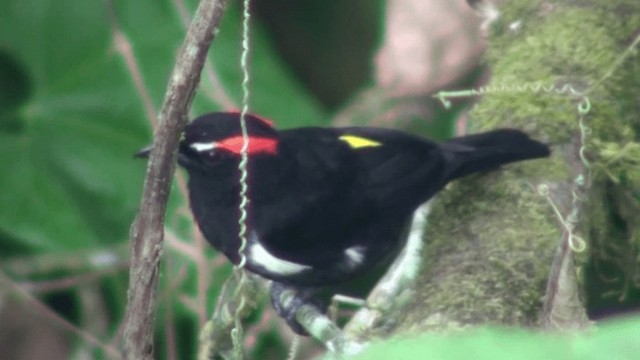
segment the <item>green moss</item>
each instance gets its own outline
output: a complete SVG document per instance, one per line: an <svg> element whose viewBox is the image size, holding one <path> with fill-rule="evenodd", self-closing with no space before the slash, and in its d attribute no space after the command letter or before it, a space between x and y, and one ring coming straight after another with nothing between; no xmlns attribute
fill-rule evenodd
<svg viewBox="0 0 640 360"><path fill-rule="evenodd" d="M536 324L541 306L540 292L544 288L548 269L560 235L548 203L525 178L526 166L514 165L508 170L461 179L440 196L431 214L432 223L425 236L427 240L426 264L422 283L415 285L420 290L413 302L414 310L405 321L409 326L424 329L432 326L441 330L445 321L447 328L458 328L462 324L473 324L491 322L505 324ZM424 319L416 325L415 318ZM478 234L481 238L469 238Z"/></svg>
<svg viewBox="0 0 640 360"><path fill-rule="evenodd" d="M432 210L426 235L425 264L413 301L400 318L401 330L457 329L472 324L491 322L504 324L535 325L539 319L543 294L554 252L560 243L563 228L547 199L539 194L534 185L539 180L550 185L562 214L569 213L575 177L582 173L591 179L582 203L578 234L588 241L588 251L577 255L576 264L581 275L588 259L603 253L599 245L610 246L612 237L634 246L624 248L627 256L615 261L626 261L626 274L637 277L640 266L640 179L640 123L637 119L640 112L640 62L637 56L612 70L640 28L640 4L635 0L578 2L570 1L557 5L535 0L513 0L503 7L500 19L493 27L495 37L491 39L487 57L493 68L493 79L486 94L472 112L474 131L505 127L517 127L553 145L553 158L509 166L500 171L459 180L441 194ZM568 84L580 91L587 90L591 109L583 118L588 133L582 133L578 105L581 99L556 91ZM583 164L578 156L581 137L586 138L588 164ZM510 30L509 25L521 19L519 30Z"/></svg>
<svg viewBox="0 0 640 360"><path fill-rule="evenodd" d="M543 10L533 2L523 1L508 7L509 12L502 14L504 26L519 19L529 19L530 24L523 24L521 29L513 36L502 36L493 40L487 55L494 71L491 87L497 88L504 86L505 90L487 95L474 111L474 116L481 118L479 129L492 128L507 125L537 132L555 142L564 142L576 133L578 127L576 101L571 96L558 94L555 90L569 84L577 90L585 90L588 85L597 82L614 62L619 52L618 40L612 34L618 29L613 14L601 13L585 8L556 7L543 14ZM589 121L596 131L606 129L615 113L607 93L601 90L589 94L594 109L589 115ZM532 8L542 14L537 18L531 16ZM549 90L533 88L533 84L540 84Z"/></svg>
<svg viewBox="0 0 640 360"><path fill-rule="evenodd" d="M556 144L567 143L560 151L565 154L576 153L571 148L580 134L576 100L553 92L527 90L525 84L539 83L560 88L565 84L570 84L579 90L589 89L590 111L585 117L585 124L591 132L587 137L586 148L590 163L587 169L593 179L590 200L588 213L581 222L591 240L609 238L612 233L610 198L606 191L599 197L596 192L609 181L623 188L633 198L635 184L640 183L640 148L638 140L640 128L637 118L640 108L636 95L640 89L640 62L632 59L610 71L634 38L640 23L637 2L627 1L592 1L588 7L580 8L569 2L561 6L547 7L540 2L516 0L505 9L496 30L500 36L493 39L487 57L493 63L494 75L492 86L505 85L513 90L487 95L474 111L481 129L505 126L513 126L536 132ZM567 158L552 162L552 169L545 169L557 176L575 169L566 166ZM637 244L636 226L631 221L627 221L630 242ZM527 19L516 32L509 32L508 25L520 19ZM585 264L585 255L579 255L578 264ZM597 248L603 244L592 244Z"/></svg>

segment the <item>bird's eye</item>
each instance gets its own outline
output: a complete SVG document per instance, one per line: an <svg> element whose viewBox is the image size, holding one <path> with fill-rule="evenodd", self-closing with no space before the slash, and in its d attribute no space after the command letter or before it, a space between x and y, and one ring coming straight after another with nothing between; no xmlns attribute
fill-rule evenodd
<svg viewBox="0 0 640 360"><path fill-rule="evenodd" d="M232 159L236 157L235 155L229 152L222 149L212 149L207 151L200 153L200 157L206 164L211 166L219 164L220 162L228 159Z"/></svg>
<svg viewBox="0 0 640 360"><path fill-rule="evenodd" d="M207 151L199 153L200 158L206 163L210 165L212 165L218 163L221 159L220 152L215 150L216 149L212 149Z"/></svg>

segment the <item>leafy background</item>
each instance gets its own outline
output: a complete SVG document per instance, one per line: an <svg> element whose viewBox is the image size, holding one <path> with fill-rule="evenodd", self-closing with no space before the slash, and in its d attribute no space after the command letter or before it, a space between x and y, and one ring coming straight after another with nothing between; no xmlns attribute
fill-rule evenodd
<svg viewBox="0 0 640 360"><path fill-rule="evenodd" d="M125 305L127 280L128 229L138 207L145 164L132 158L132 154L150 141L155 113L162 102L166 83L195 1L2 0L0 8L0 357L11 359L102 358L117 347ZM275 120L279 127L324 125L354 97L357 90L372 82L372 58L383 31L383 0L353 0L301 1L288 4L275 0L255 1L251 72L251 110ZM168 214L167 244L162 269L156 352L159 359L194 358L199 328L214 305L218 290L230 272L223 259L203 244L193 227L184 202L184 177L179 175L173 189ZM231 3L214 44L191 115L237 107L240 99L240 12L236 2ZM254 329L245 340L253 358L284 358L291 335L265 306L253 319ZM502 331L488 331L470 339L489 350L506 338ZM520 336L525 348L544 343L561 351L564 345L551 338ZM450 136L451 120L439 120L435 127L426 127L432 137ZM445 353L459 342L420 339L419 344L445 343ZM403 343L401 348L425 351L414 343ZM607 344L611 338L594 336L595 344ZM313 352L312 345L306 344L307 355Z"/></svg>
<svg viewBox="0 0 640 360"><path fill-rule="evenodd" d="M60 343L59 352L48 350L48 358L102 354L75 333L59 329L71 325L101 340L102 347L115 346L125 305L127 276L128 230L139 203L145 164L131 155L150 142L155 113L162 102L166 83L196 1L83 1L8 0L0 2L0 198L0 259L5 273L32 291L18 295L3 281L0 296L11 294L19 301L8 303L3 314L18 311L24 315L6 318L0 330L0 352L12 358L36 358L43 355L35 344L49 337ZM331 112L370 76L370 61L380 24L381 3L353 2L347 6L362 9L357 17L343 15L341 1L329 1L323 6L307 2L273 11L273 5L263 1L254 10L251 74L251 110L275 120L279 127L327 124ZM200 324L215 302L218 289L229 273L223 261L196 236L183 200L184 191L179 180L173 188L168 217L169 234L163 269L157 352L161 357L193 358ZM192 107L192 115L237 107L241 98L239 60L241 44L239 7L232 1L212 49L203 82ZM300 58L289 62L311 66L311 70L288 65L277 46L287 30L280 27L284 10L295 22L288 27L295 30L295 45ZM353 32L348 41L334 42L343 30L337 26L327 30L327 20L341 26L358 24L363 31ZM259 338L277 351L284 349L273 335ZM44 314L21 304L30 301L46 305ZM37 339L34 328L52 326L53 330ZM321 62L325 75L312 71ZM266 326L275 329L277 322L272 319Z"/></svg>

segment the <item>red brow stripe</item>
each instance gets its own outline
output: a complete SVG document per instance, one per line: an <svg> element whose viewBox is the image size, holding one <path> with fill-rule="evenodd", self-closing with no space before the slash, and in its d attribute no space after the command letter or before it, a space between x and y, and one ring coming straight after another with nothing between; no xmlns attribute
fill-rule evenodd
<svg viewBox="0 0 640 360"><path fill-rule="evenodd" d="M255 117L267 125L272 128L274 128L274 123L273 121L266 118L260 117Z"/></svg>
<svg viewBox="0 0 640 360"><path fill-rule="evenodd" d="M252 116L258 120L262 122L266 125L272 128L275 128L275 125L273 121L269 119L265 118L252 114L246 114ZM237 109L231 109L233 110L229 111L230 114L241 115L241 111Z"/></svg>
<svg viewBox="0 0 640 360"><path fill-rule="evenodd" d="M250 155L262 153L275 154L277 153L277 140L272 138L254 137L249 137L249 144L247 152ZM240 154L244 143L242 135L227 138L218 143L216 146L236 154Z"/></svg>

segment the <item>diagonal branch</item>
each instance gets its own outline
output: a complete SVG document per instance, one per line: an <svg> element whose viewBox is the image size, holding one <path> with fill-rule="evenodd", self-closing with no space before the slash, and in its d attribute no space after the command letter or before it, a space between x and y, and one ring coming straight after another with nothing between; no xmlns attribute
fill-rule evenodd
<svg viewBox="0 0 640 360"><path fill-rule="evenodd" d="M132 226L130 234L132 245L131 264L128 297L128 304L125 316L123 354L126 359L153 359L153 329L160 256L163 248L163 227L165 210L172 178L175 170L175 158L180 134L186 122L187 116L187 109L192 100L209 47L213 39L227 4L227 0L201 0L192 23L191 23L170 78L162 108L158 117L159 126L156 131L152 151L150 155L141 203L139 212Z"/></svg>

